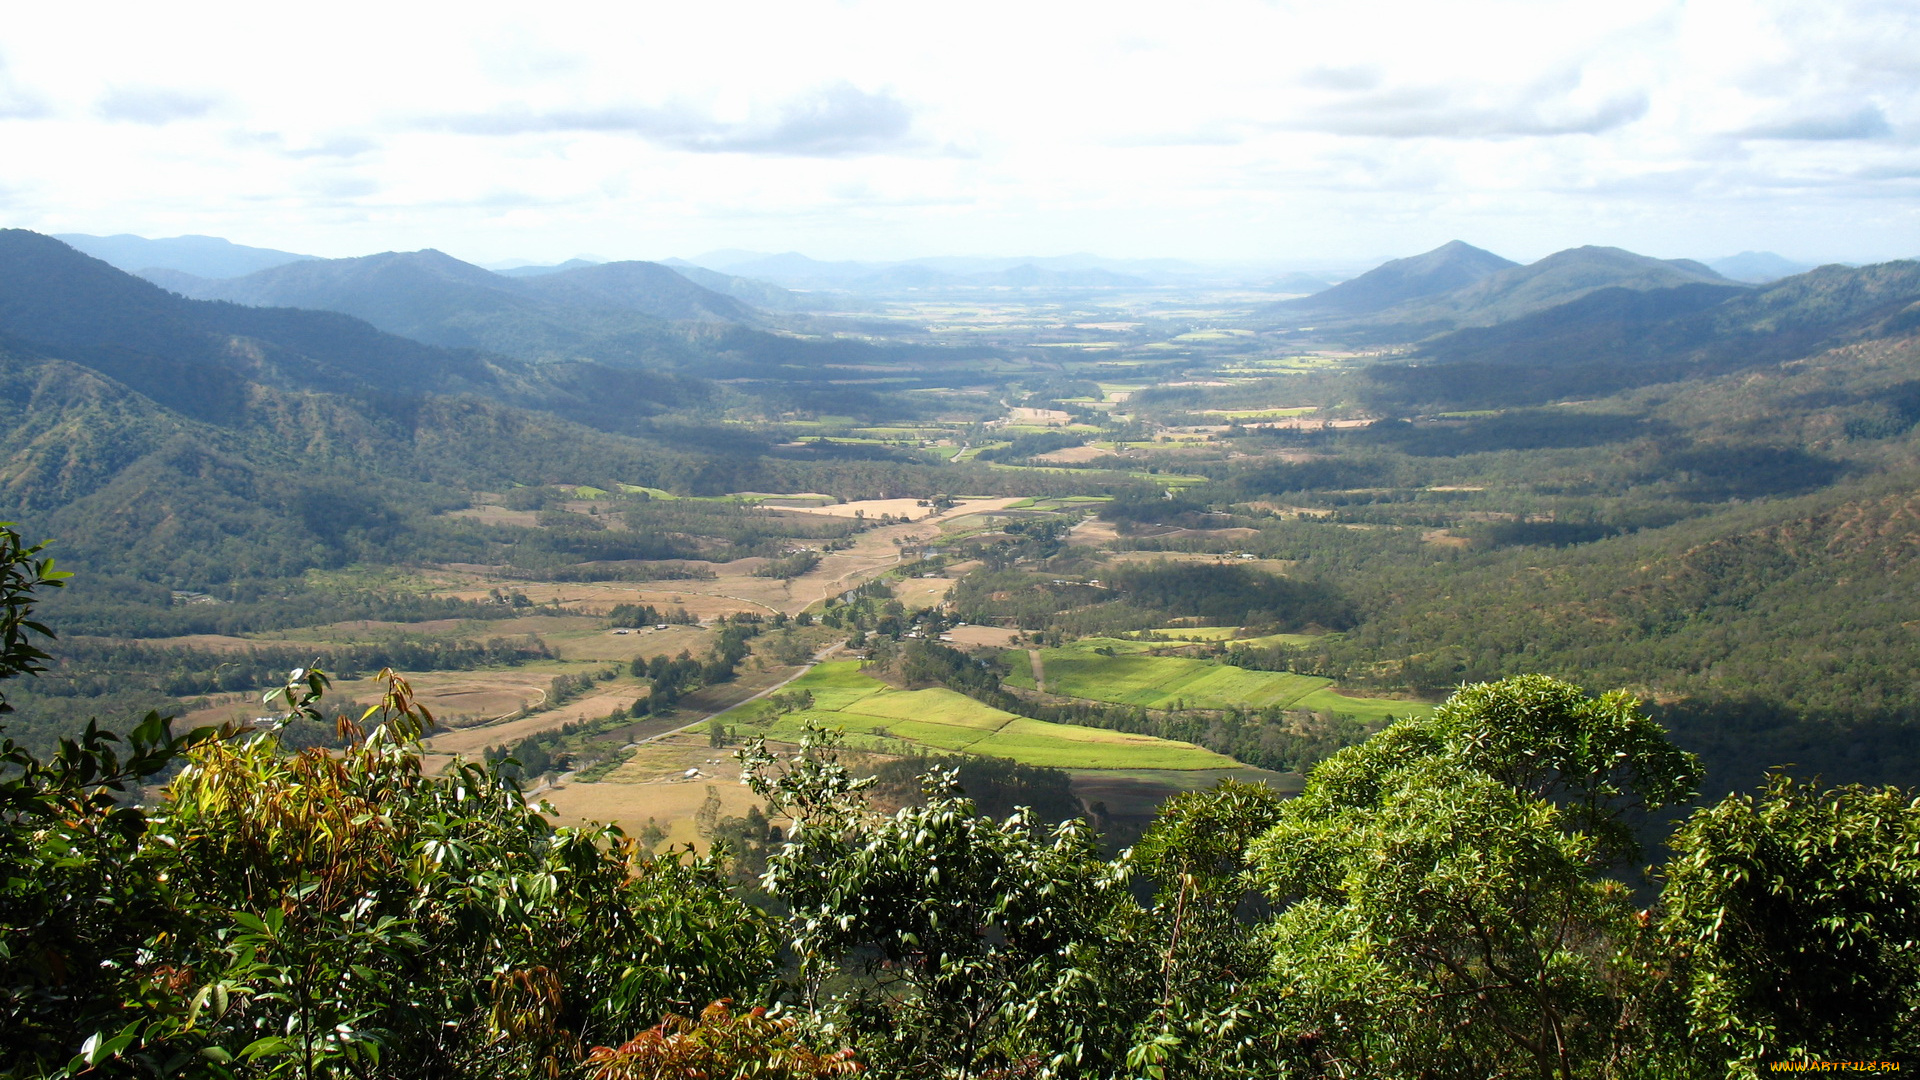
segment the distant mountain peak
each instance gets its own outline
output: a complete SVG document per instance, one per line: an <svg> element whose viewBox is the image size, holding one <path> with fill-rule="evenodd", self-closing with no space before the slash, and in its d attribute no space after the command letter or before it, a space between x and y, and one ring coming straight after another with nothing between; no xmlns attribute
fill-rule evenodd
<svg viewBox="0 0 1920 1080"><path fill-rule="evenodd" d="M1447 293L1519 264L1459 240L1454 240L1426 253L1390 261L1362 275L1308 297L1280 302L1269 309L1277 313L1322 313L1340 315L1359 315L1383 310L1406 302Z"/></svg>
<svg viewBox="0 0 1920 1080"><path fill-rule="evenodd" d="M233 278L276 266L314 258L308 255L236 244L222 238L193 234L161 239L150 239L130 234L118 234L106 237L83 234L56 234L54 238L81 252L130 273L151 269L170 270L210 279Z"/></svg>
<svg viewBox="0 0 1920 1080"><path fill-rule="evenodd" d="M1756 284L1763 284L1810 271L1814 266L1787 259L1771 251L1745 251L1736 255L1708 261L1707 265L1729 279Z"/></svg>

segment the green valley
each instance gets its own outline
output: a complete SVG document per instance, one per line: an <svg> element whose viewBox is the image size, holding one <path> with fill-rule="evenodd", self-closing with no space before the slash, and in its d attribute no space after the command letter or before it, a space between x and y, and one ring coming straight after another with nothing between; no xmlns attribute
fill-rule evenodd
<svg viewBox="0 0 1920 1080"><path fill-rule="evenodd" d="M821 1074L857 1059L879 1076L1321 1075L1432 1075L1408 1047L1433 1044L1454 1075L1500 1075L1515 1017L1576 1016L1583 1062L1657 1044L1672 1077L1706 1077L1733 1037L1812 1016L1743 997L1681 1007L1661 972L1853 993L1889 1017L1912 1009L1791 959L1842 951L1820 920L1772 919L1809 945L1757 955L1698 944L1731 906L1742 835L1766 834L1781 859L1766 881L1823 873L1825 899L1871 896L1847 940L1886 942L1874 987L1905 987L1905 795L1800 782L1912 784L1920 772L1920 671L1911 635L1920 461L1920 279L1910 263L1813 271L1762 288L1717 281L1699 264L1581 248L1523 266L1456 244L1294 302L1240 289L1001 293L963 284L850 297L635 263L509 277L438 255L285 261L220 285L155 275L172 293L19 231L0 234L0 513L11 519L6 644L10 888L86 937L87 1010L6 998L43 1057L189 1053L214 1063L319 1061L300 1075L380 1075L475 1075L616 1077L648 1047L736 1037ZM62 904L124 901L57 876L76 865L133 889L167 924L86 922ZM1492 962L1561 980L1524 1002L1479 975ZM309 996L325 1032L275 1005L284 983ZM184 1027L156 979L205 995ZM1492 946L1462 931L1458 910L1516 935ZM324 312L191 300L181 293L331 306ZM781 1014L733 1012L718 999L781 1001ZM48 537L66 580L20 545ZM1649 879L1636 861L1663 839L1672 854ZM425 985L459 1015L409 1004ZM1089 1065L1036 1065L1064 1046ZM9 986L52 986L16 963Z"/></svg>

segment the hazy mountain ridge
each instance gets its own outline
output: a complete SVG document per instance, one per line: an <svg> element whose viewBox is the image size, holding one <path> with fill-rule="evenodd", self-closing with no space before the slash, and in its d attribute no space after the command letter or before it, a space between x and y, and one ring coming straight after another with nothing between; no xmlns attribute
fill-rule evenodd
<svg viewBox="0 0 1920 1080"><path fill-rule="evenodd" d="M694 283L762 310L783 312L812 310L822 305L822 300L797 293L766 281L727 274L681 260L663 260L660 265L666 266Z"/></svg>
<svg viewBox="0 0 1920 1080"><path fill-rule="evenodd" d="M1737 255L1707 261L1708 266L1729 279L1752 284L1766 284L1815 269L1813 265L1792 261L1772 252L1745 251Z"/></svg>
<svg viewBox="0 0 1920 1080"><path fill-rule="evenodd" d="M208 278L235 277L287 263L315 258L308 255L236 244L222 238L197 235L152 239L125 233L102 237L83 234L55 234L54 238L127 272L140 273L148 269L162 269Z"/></svg>
<svg viewBox="0 0 1920 1080"><path fill-rule="evenodd" d="M488 348L523 356L536 349L562 354L602 331L657 332L663 322L679 320L751 321L754 313L739 302L706 289L655 263L609 263L523 278L509 278L430 250L289 264L231 280L190 282L171 275L162 282L189 296L257 306L290 307L337 311L360 318L382 329L427 343L459 348Z"/></svg>

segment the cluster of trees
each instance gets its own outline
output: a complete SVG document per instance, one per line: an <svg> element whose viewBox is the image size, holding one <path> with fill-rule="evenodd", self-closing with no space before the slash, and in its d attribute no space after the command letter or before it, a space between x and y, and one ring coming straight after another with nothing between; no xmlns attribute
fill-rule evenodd
<svg viewBox="0 0 1920 1080"><path fill-rule="evenodd" d="M565 737L575 725L567 725L560 730L540 733L521 740L511 746L502 745L489 747L483 752L483 760L502 774L519 779L534 778L565 769L573 763L573 755L563 747Z"/></svg>
<svg viewBox="0 0 1920 1080"><path fill-rule="evenodd" d="M989 569L1007 569L1021 561L1038 562L1054 557L1064 550L1066 538L1073 523L1068 518L1057 516L1040 516L1010 521L1002 529L1005 539L985 535L970 542Z"/></svg>
<svg viewBox="0 0 1920 1080"><path fill-rule="evenodd" d="M1173 618L1195 618L1225 625L1270 625L1288 630L1314 625L1341 630L1355 622L1351 605L1331 588L1320 582L1283 577L1235 564L1168 562L1114 567L1103 581L1134 608Z"/></svg>
<svg viewBox="0 0 1920 1080"><path fill-rule="evenodd" d="M1167 525L1194 528L1215 524L1214 516L1206 504L1187 498L1162 495L1155 497L1128 497L1116 498L1100 506L1096 514L1100 519L1116 523L1122 533L1131 532L1141 525Z"/></svg>
<svg viewBox="0 0 1920 1080"><path fill-rule="evenodd" d="M717 621L714 641L706 660L697 659L684 649L676 658L661 654L648 658L635 657L630 666L632 676L648 680L648 695L634 704L634 715L660 715L671 711L683 696L702 687L732 681L739 665L751 652L750 641L761 633L764 620L752 613L737 613Z"/></svg>
<svg viewBox="0 0 1920 1080"><path fill-rule="evenodd" d="M1107 858L1083 821L983 816L950 770L930 770L918 799L888 811L819 735L795 754L743 751L749 781L771 808L737 830L760 837L766 872L745 891L712 859L650 856L616 830L554 828L500 771L480 763L435 776L421 769L419 738L432 720L391 673L382 702L342 725L343 751L288 753L274 731L174 733L156 714L122 740L94 729L45 758L0 744L0 1070L23 1076L809 1078L863 1071L878 1077L1700 1077L1751 1074L1769 1059L1888 1059L1920 1052L1920 802L1897 790L1823 790L1785 780L1699 810L1680 823L1648 894L1615 876L1637 864L1636 825L1645 813L1686 801L1700 770L1624 693L1595 697L1537 675L1463 688L1429 719L1406 721L1321 763L1297 799L1234 783L1173 799L1133 850ZM31 675L46 665L31 596L54 583L51 567L9 533L0 572L0 676ZM326 676L297 670L276 697L288 719L317 719ZM161 799L137 794L145 777L165 777Z"/></svg>
<svg viewBox="0 0 1920 1080"><path fill-rule="evenodd" d="M628 712L623 709L617 709L599 720L571 721L558 727L539 731L511 744L499 744L487 747L483 753L483 761L503 775L518 780L540 777L572 768L579 768L584 772L597 769L610 769L619 763L620 758L582 761L581 749L593 747L592 737L628 724ZM280 732L283 745L287 744L285 728Z"/></svg>
<svg viewBox="0 0 1920 1080"><path fill-rule="evenodd" d="M613 606L608 615L609 623L614 628L643 628L662 624L677 625L697 625L699 620L682 606L669 610L657 609L651 605L624 603Z"/></svg>
<svg viewBox="0 0 1920 1080"><path fill-rule="evenodd" d="M908 613L904 605L894 597L892 587L884 579L874 578L836 597L829 597L818 619L822 625L835 629L852 631L851 640L857 645L864 645L869 632L898 638L908 627Z"/></svg>
<svg viewBox="0 0 1920 1080"><path fill-rule="evenodd" d="M1007 446L982 449L974 458L981 461L1022 462L1053 451L1084 445L1089 440L1085 434L1063 431L1047 431L1016 436Z"/></svg>
<svg viewBox="0 0 1920 1080"><path fill-rule="evenodd" d="M811 550L801 550L771 560L763 566L753 571L754 576L783 579L788 580L802 576L819 566L822 557L819 552Z"/></svg>
<svg viewBox="0 0 1920 1080"><path fill-rule="evenodd" d="M1076 580L1020 569L995 569L988 567L974 571L958 581L948 594L948 605L959 618L979 624L1008 624L1026 630L1044 630L1062 611L1113 600L1112 593Z"/></svg>

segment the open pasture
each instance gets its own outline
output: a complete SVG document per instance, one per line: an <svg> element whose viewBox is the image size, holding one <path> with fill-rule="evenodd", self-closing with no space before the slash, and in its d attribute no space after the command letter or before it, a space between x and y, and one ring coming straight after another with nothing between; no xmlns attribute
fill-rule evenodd
<svg viewBox="0 0 1920 1080"><path fill-rule="evenodd" d="M1123 653L1106 639L1091 639L1066 648L1039 650L1045 685L1037 688L1031 673L1017 663L1007 681L1010 685L1042 689L1051 694L1164 710L1178 708L1216 709L1277 707L1323 711L1369 720L1427 712L1431 706L1409 701L1350 697L1333 691L1330 679L1284 672L1252 671L1210 661ZM1114 649L1114 656L1093 651L1104 644ZM1137 649L1144 643L1123 642Z"/></svg>
<svg viewBox="0 0 1920 1080"><path fill-rule="evenodd" d="M770 701L752 702L722 715L721 722L774 739L796 741L808 723L843 729L851 747L896 753L928 752L965 753L1005 758L1029 764L1078 769L1234 769L1233 760L1189 744L1138 735L1034 720L992 708L945 687L901 692L859 672L857 662L824 662L787 687L813 693L813 708L777 715Z"/></svg>
<svg viewBox="0 0 1920 1080"><path fill-rule="evenodd" d="M635 835L651 821L666 830L665 847L691 843L703 849L708 845L696 828L697 813L710 796L719 800L721 816L742 816L760 801L740 780L740 768L731 751L711 747L704 732L691 732L662 738L639 748L632 758L598 782L563 781L536 796L554 806L556 823L572 825L592 821L616 824ZM696 776L686 776L688 769L699 770Z"/></svg>

